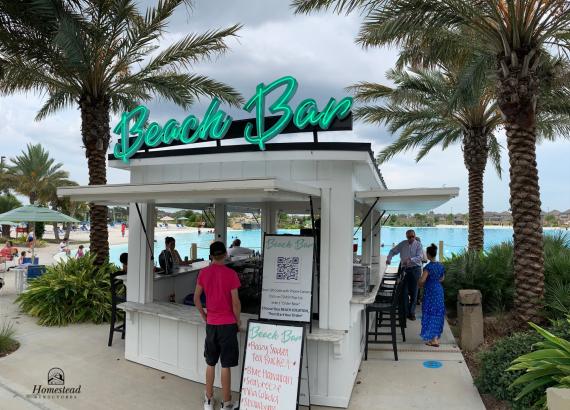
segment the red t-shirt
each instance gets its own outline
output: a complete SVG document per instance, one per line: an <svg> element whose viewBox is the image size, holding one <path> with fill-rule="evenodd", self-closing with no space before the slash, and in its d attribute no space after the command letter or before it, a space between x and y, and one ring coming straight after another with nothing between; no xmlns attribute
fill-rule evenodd
<svg viewBox="0 0 570 410"><path fill-rule="evenodd" d="M233 312L231 290L238 289L241 285L237 273L224 265L212 264L200 271L197 280L197 284L201 286L206 296L207 324L216 325L236 324L236 319Z"/></svg>

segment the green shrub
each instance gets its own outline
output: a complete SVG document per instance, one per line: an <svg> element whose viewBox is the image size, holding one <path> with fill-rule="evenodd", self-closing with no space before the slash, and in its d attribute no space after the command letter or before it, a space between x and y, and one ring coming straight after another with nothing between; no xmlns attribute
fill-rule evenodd
<svg viewBox="0 0 570 410"><path fill-rule="evenodd" d="M481 393L491 394L498 399L510 402L513 410L530 409L535 402L541 398L542 393L534 391L517 401L514 400L524 387L519 385L511 387L514 381L525 372L521 370L513 371L507 371L511 366L514 359L533 351L533 345L541 341L541 336L533 332L520 332L499 340L490 348L481 352L477 357L480 366L478 375L475 379L475 383ZM552 333L564 338L570 338L570 323L566 321L554 321L549 328Z"/></svg>
<svg viewBox="0 0 570 410"><path fill-rule="evenodd" d="M547 331L532 323L530 325L542 336L543 340L535 345L536 350L521 356L515 359L512 366L507 370L512 372L517 371L523 371L523 374L518 377L511 385L512 388L519 387L523 388L514 400L519 401L528 395L540 394L540 398L534 403L534 407L544 407L546 403L546 389L550 387L565 388L570 388L570 342ZM570 317L567 322L570 323Z"/></svg>
<svg viewBox="0 0 570 410"><path fill-rule="evenodd" d="M13 329L13 325L6 322L0 327L0 356L1 356L14 350L18 347L18 342L13 339L15 332Z"/></svg>
<svg viewBox="0 0 570 410"><path fill-rule="evenodd" d="M457 299L457 293L459 289L477 289L481 291L483 308L486 313L510 310L513 306L515 288L512 262L513 252L513 246L511 242L506 242L495 246L484 252L473 252L469 251L458 254L445 261L446 275L444 283L446 304L450 310L455 310ZM545 312L548 317L554 319L562 318L570 313L570 243L568 235L558 234L556 235L546 235L544 241L545 269Z"/></svg>
<svg viewBox="0 0 570 410"><path fill-rule="evenodd" d="M13 242L14 246L17 246L21 248L23 247L27 247L28 243L27 242L27 236L21 236L14 239L9 239ZM37 239L35 242L35 248L40 248L45 247L47 243L45 240Z"/></svg>
<svg viewBox="0 0 570 410"><path fill-rule="evenodd" d="M34 231L35 237L38 239L42 239L45 232L45 226L44 222L36 222L35 224Z"/></svg>
<svg viewBox="0 0 570 410"><path fill-rule="evenodd" d="M511 243L504 243L493 247L487 252L477 252L469 251L456 255L445 261L446 275L444 283L446 304L450 309L456 309L457 295L459 289L479 289L482 294L483 308L485 312L493 312L512 309L514 290L514 283L512 263L512 257L513 249Z"/></svg>
<svg viewBox="0 0 570 410"><path fill-rule="evenodd" d="M75 259L71 258L48 268L46 273L29 283L27 291L20 295L17 300L24 312L38 318L38 324L52 326L61 326L71 323L90 322L99 323L110 320L111 310L110 277L111 272L118 270L113 264L107 263L100 267L94 267L94 255L86 254L83 258Z"/></svg>

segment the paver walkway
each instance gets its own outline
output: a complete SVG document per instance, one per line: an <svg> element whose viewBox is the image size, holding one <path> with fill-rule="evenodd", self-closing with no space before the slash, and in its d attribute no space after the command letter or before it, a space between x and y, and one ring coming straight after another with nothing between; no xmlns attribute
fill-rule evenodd
<svg viewBox="0 0 570 410"><path fill-rule="evenodd" d="M33 318L20 314L14 302L13 278L8 274L6 278L7 286L0 291L0 325L6 320L13 322L21 347L17 352L0 359L0 409L91 409L95 410L124 409L201 409L203 385L124 360L124 341L117 337L112 347L107 347L108 325L74 325L60 328L38 326ZM410 323L407 333L408 343L399 343L400 361L394 362L390 345L376 345L370 350L368 361L362 363L350 404L350 410L387 409L448 409L483 410L484 406L472 382L470 374L447 326L439 350L423 345L418 337L420 320ZM81 385L81 393L74 398L49 400L29 398L35 384L47 385L47 373L53 366L64 370L66 386ZM425 360L439 360L443 366L437 369L423 367ZM317 410L327 409L325 407L313 406Z"/></svg>

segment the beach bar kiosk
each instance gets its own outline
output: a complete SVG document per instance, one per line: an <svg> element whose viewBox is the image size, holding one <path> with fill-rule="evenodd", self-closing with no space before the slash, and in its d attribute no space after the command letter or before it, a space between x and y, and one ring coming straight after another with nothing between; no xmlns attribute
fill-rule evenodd
<svg viewBox="0 0 570 410"><path fill-rule="evenodd" d="M114 130L119 139L108 159L109 166L130 171L130 184L58 188L58 195L76 200L109 205L129 204L129 264L127 278L127 302L121 306L126 312L125 358L200 383L204 383L205 365L203 354L205 325L195 307L182 304L183 297L193 292L198 271L209 262L196 262L169 275L155 274L157 258L152 249L157 207L189 209L210 209L215 216L215 237L227 243L227 213L233 209L250 209L260 213L261 230L266 234L277 233L278 213L313 214L320 222L318 244L318 267L313 284L313 319L311 332L307 331L308 374L311 404L347 408L364 351L365 329L365 305L373 302L384 269L380 255L380 228L385 216L397 213L426 212L457 196L458 188L388 189L376 164L370 143L353 142L351 98L331 99L326 106L318 108L312 99L305 100L289 110L272 105L263 109L263 91L269 89L285 93L296 80L285 77L267 85L261 84L243 109L257 112L256 119L232 121L214 99L201 122L194 115L160 124L150 121L148 108L141 107L124 114ZM359 264L370 267L370 286L363 292L353 294L353 280L355 219L361 225L363 242L358 252ZM239 392L242 363L232 373L232 389ZM242 313L240 328L246 330L248 319L258 319L256 314ZM329 132L334 134L336 142L318 141ZM245 330L240 335L240 348L243 356ZM168 297L175 293L174 304Z"/></svg>

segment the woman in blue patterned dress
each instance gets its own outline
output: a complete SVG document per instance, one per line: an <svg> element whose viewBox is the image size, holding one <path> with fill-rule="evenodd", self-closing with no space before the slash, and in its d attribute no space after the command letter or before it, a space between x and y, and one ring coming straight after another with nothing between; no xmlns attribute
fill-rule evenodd
<svg viewBox="0 0 570 410"><path fill-rule="evenodd" d="M429 262L424 268L422 275L419 282L419 286L424 288L424 294L422 308L421 336L428 346L439 347L439 339L442 333L445 319L444 292L441 282L444 280L445 270L443 265L435 260L437 253L437 246L433 243L426 251Z"/></svg>

